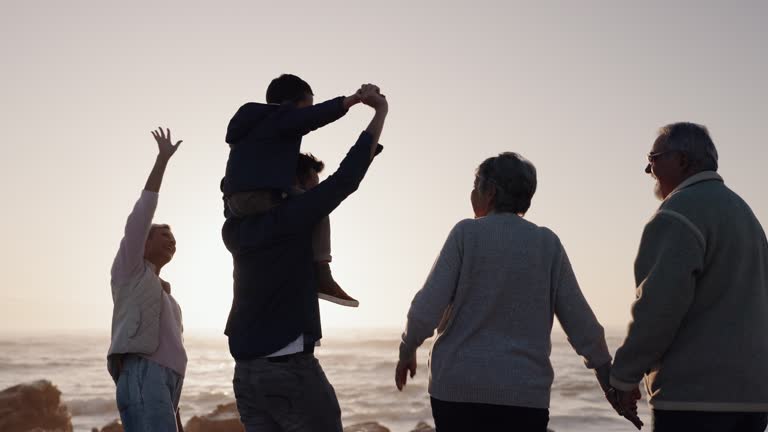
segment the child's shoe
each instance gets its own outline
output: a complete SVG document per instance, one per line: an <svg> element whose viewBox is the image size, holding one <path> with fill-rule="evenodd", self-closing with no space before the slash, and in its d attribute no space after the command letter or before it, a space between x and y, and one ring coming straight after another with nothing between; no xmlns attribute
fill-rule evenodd
<svg viewBox="0 0 768 432"><path fill-rule="evenodd" d="M329 263L318 263L315 263L315 265L318 283L318 298L344 306L353 307L359 307L359 301L358 301L347 294L336 282L332 276Z"/></svg>

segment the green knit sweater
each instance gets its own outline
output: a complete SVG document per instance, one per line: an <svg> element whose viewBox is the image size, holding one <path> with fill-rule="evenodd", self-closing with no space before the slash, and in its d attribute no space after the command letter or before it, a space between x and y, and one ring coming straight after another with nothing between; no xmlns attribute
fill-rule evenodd
<svg viewBox="0 0 768 432"><path fill-rule="evenodd" d="M644 230L635 264L636 300L632 307L632 319L625 341L616 354L611 379L612 386L625 390L635 388L643 376L652 408L662 410L768 412L768 246L764 231L748 205L736 194L725 186L721 177L714 172L708 171L690 177L666 198Z"/></svg>

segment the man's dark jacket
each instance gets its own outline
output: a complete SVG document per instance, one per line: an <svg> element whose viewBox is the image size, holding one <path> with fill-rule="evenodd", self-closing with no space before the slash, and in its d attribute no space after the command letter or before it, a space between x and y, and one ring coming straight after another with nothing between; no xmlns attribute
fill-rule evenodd
<svg viewBox="0 0 768 432"><path fill-rule="evenodd" d="M369 167L372 137L369 133L363 132L341 163L337 171L316 187L303 194L292 196L262 215L227 219L222 230L223 239L234 260L234 289L232 306L225 331L229 338L230 353L237 360L245 360L268 355L284 347L303 334L306 342L312 343L322 337L312 247L312 232L316 224L335 209L343 200L357 189Z"/></svg>
<svg viewBox="0 0 768 432"><path fill-rule="evenodd" d="M274 104L247 103L240 108L229 123L225 141L231 146L225 176L221 184L222 191L226 197L232 193L251 191L259 189L277 189L286 191L293 185L297 161L303 136L314 130L334 121L345 115L347 111L343 106L344 97L338 97L319 104L303 108L299 108L290 103L280 105Z"/></svg>

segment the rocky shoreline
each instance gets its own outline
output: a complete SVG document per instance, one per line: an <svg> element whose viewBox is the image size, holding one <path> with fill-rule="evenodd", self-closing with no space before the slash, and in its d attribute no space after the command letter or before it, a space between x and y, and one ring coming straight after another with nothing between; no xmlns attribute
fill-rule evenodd
<svg viewBox="0 0 768 432"><path fill-rule="evenodd" d="M0 431L7 432L73 432L71 415L66 405L61 402L61 393L55 385L45 379L33 382L21 384L0 391ZM244 432L234 403L220 405L212 412L202 416L193 416L184 426L185 432ZM345 427L343 432L391 432L388 428L376 422L366 422ZM91 432L122 432L123 428L118 419L100 429L93 428ZM434 432L434 428L421 421L411 432Z"/></svg>
<svg viewBox="0 0 768 432"><path fill-rule="evenodd" d="M0 432L73 432L70 412L66 405L61 402L61 391L47 379L13 386L0 391ZM212 412L202 416L193 416L184 426L185 432L244 432L235 403L221 404ZM391 432L389 428L376 422L367 422L344 427L344 432ZM123 427L118 419L100 428L93 428L90 432L123 432ZM435 427L420 421L411 432L435 432Z"/></svg>

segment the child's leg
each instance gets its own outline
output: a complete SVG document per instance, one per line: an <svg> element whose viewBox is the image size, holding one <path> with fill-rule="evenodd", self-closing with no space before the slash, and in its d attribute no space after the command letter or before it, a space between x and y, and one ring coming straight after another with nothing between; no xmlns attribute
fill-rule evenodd
<svg viewBox="0 0 768 432"><path fill-rule="evenodd" d="M327 215L323 220L319 222L313 231L313 245L314 261L320 263L328 263L332 261L331 248L331 230L329 217Z"/></svg>
<svg viewBox="0 0 768 432"><path fill-rule="evenodd" d="M331 253L330 224L329 218L326 217L315 226L313 233L313 250L318 282L318 297L325 300L342 305L352 307L357 307L360 303L350 296L337 284L332 275L329 264L332 259Z"/></svg>
<svg viewBox="0 0 768 432"><path fill-rule="evenodd" d="M271 191L254 191L248 192L235 193L227 198L227 205L232 213L235 217L242 217L264 213L276 205L273 198Z"/></svg>

